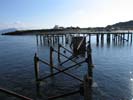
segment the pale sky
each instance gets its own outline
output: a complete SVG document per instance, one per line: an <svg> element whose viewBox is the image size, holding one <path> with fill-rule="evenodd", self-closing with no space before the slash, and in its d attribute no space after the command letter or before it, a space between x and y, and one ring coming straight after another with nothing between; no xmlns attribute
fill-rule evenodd
<svg viewBox="0 0 133 100"><path fill-rule="evenodd" d="M0 29L9 28L24 28L29 29L34 28L38 29L39 28L53 28L55 24L56 25L67 27L70 26L89 27L100 27L105 26L119 22L133 20L133 11L132 13L133 7L133 0L0 0Z"/></svg>

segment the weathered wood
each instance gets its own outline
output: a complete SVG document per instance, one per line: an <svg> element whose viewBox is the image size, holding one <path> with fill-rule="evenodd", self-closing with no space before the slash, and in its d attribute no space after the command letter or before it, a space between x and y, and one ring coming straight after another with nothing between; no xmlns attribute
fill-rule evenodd
<svg viewBox="0 0 133 100"><path fill-rule="evenodd" d="M36 53L35 52L34 59L34 64L35 74L35 78L37 82L39 78L39 63L38 58Z"/></svg>
<svg viewBox="0 0 133 100"><path fill-rule="evenodd" d="M8 94L16 97L23 100L34 100L30 98L17 93L6 89L0 87L0 91Z"/></svg>
<svg viewBox="0 0 133 100"><path fill-rule="evenodd" d="M132 32L131 34L131 44L132 42Z"/></svg>
<svg viewBox="0 0 133 100"><path fill-rule="evenodd" d="M72 38L72 43L71 43L73 46L73 54L74 56L81 55L85 55L86 47L86 37L81 37L83 36L78 37L80 36L76 37L78 36Z"/></svg>
<svg viewBox="0 0 133 100"><path fill-rule="evenodd" d="M105 45L104 44L104 34L101 34L101 46Z"/></svg>
<svg viewBox="0 0 133 100"><path fill-rule="evenodd" d="M96 34L96 44L98 47L99 43L99 34Z"/></svg>
<svg viewBox="0 0 133 100"><path fill-rule="evenodd" d="M89 76L85 75L84 78L84 83L83 81L84 89L84 100L92 100L92 89L91 88Z"/></svg>
<svg viewBox="0 0 133 100"><path fill-rule="evenodd" d="M58 68L53 65L52 68L60 72L56 72L50 75L43 78L39 79L41 81L42 80L50 77L58 74L62 72L67 75L73 78L82 82L84 81L79 78L67 72L64 71L66 71L76 66L76 65L84 63L86 61L82 61L78 63L74 65L73 65L61 70L61 69ZM38 60L45 64L49 66L50 68L50 64L43 60L40 59Z"/></svg>
<svg viewBox="0 0 133 100"><path fill-rule="evenodd" d="M93 66L91 51L92 53L91 48L91 44L89 43L87 47L87 56L88 70L88 75L91 79L90 80L90 85L92 85L93 71L94 64Z"/></svg>

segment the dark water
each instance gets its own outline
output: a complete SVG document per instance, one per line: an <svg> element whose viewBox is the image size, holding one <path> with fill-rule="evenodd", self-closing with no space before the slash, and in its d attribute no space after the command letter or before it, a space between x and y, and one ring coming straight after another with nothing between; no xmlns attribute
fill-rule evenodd
<svg viewBox="0 0 133 100"><path fill-rule="evenodd" d="M57 95L73 91L79 89L79 86L80 82L70 77L63 74L59 74L55 77L52 79L47 79L40 83L40 88L36 90L36 86L34 74L34 63L33 61L34 53L37 52L39 56L43 59L49 60L49 46L46 45L44 46L37 45L35 36L0 36L0 87L5 87L3 88L9 89L18 93L29 97L35 99L39 100L43 99L44 100L49 96ZM92 100L133 100L133 48L131 44L126 42L124 43L126 44L119 45L115 45L111 42L110 46L108 46L105 41L104 47L100 45L97 47L95 42L95 38L92 38L92 48L93 62L95 66L93 72L94 70L93 76L94 74L94 82L92 96ZM84 74L86 74L86 64L82 64L84 65L81 67L74 68L67 72L71 72L75 75L78 76L82 79ZM40 65L40 72L41 76L46 76L46 75L50 74L48 66L41 64ZM19 100L19 99L0 92L0 100ZM66 97L65 99L57 99L60 100L83 100L83 97L79 95L81 94L77 94L70 97ZM54 55L54 61L55 65L57 62L57 58L55 53ZM72 64L74 64L69 62L63 66L68 66ZM53 48L57 48L56 46ZM64 60L64 58L61 59Z"/></svg>

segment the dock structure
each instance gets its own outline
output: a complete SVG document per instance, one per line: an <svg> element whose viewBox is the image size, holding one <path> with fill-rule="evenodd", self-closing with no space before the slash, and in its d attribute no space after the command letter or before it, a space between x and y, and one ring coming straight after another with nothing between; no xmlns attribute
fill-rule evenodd
<svg viewBox="0 0 133 100"><path fill-rule="evenodd" d="M112 41L113 44L124 44L126 42L132 44L132 36L133 32L125 31L100 31L90 32L83 30L74 31L70 30L72 31L60 31L50 32L40 33L36 34L37 45L38 44L42 45L45 44L43 45L48 44L50 46L57 44L59 44L60 43L65 45L66 44L71 43L72 38L76 36L88 36L88 39L91 43L91 38L93 37L97 38L94 40L96 40L96 44L98 47L100 43L102 47L106 41L108 47Z"/></svg>
<svg viewBox="0 0 133 100"><path fill-rule="evenodd" d="M132 32L87 32L81 33L77 31L74 33L69 33L57 32L56 30L56 32L41 34L36 34L36 37L37 45L41 45L41 46L45 45L49 45L50 49L49 60L49 62L48 62L43 59L40 59L35 53L34 60L35 78L35 79L37 83L52 77L61 73L62 73L80 82L81 83L79 89L74 91L67 92L67 93L55 96L48 97L48 100L52 100L60 98L64 98L64 97L73 95L78 93L84 97L84 100L91 100L92 98L92 93L93 87L92 89L93 81L93 69L94 67L92 57L92 49L91 47L92 37L95 37L96 42L96 46L100 46L98 45L104 46L105 41L108 47L111 43L115 45L123 45L124 43L128 43L132 44ZM85 73L83 78L80 78L67 71L78 65L79 66L80 66L84 63L87 63L87 70ZM39 62L40 62L50 67L50 73L49 75L44 77L39 75ZM74 63L74 65L69 66L65 66L65 68L63 69L59 69L54 63L53 58L53 54L55 53L57 54L58 66L62 67L66 62L70 61ZM78 54L81 58L82 53L84 56L84 60L82 57L82 61L74 60L74 58L78 58L79 57ZM70 53L70 55L68 56L63 53L61 49L64 49L65 51ZM69 45L71 49L66 48L65 45L65 44L69 44ZM68 60L63 61L62 62L62 57L66 58ZM53 48L55 44L57 48Z"/></svg>
<svg viewBox="0 0 133 100"><path fill-rule="evenodd" d="M80 82L81 83L79 89L74 91L73 90L64 94L59 95L55 96L48 97L48 100L53 100L55 99L64 97L73 95L78 93L84 96L84 100L90 100L91 96L92 98L91 91L91 90L93 82L93 68L92 55L91 44L90 39L86 44L85 41L87 36L79 36L79 35L71 39L78 41L79 38L79 42L74 44L73 46L74 50L68 50L67 48L60 44L58 44L58 46L57 50L51 46L50 47L49 62L48 62L45 60L38 57L36 53L35 52L34 61L35 78L36 82L38 83L49 78L53 77L58 74L63 73L72 78ZM70 73L66 71L76 67L77 65L80 66L84 63L87 63L87 69L88 69L85 75L84 76L86 77L82 78L82 79L76 76L71 73ZM38 70L40 69L39 62L40 62L46 65L50 68L50 73L49 75L44 77L39 74L40 71ZM53 54L55 53L57 54L58 64L59 62L58 66L62 67L63 69L59 69L54 63L53 58ZM67 66L64 68L61 66L65 64L64 63L68 62L69 61L70 61L74 63L74 64ZM84 56L84 58L82 58L82 61L79 61L73 59L81 56L78 56L83 54ZM62 49L67 50L65 51L71 54L69 56L62 53L61 50ZM60 57L63 57L67 59L65 61L61 61ZM77 51L79 50L83 50L80 48L86 48L81 52ZM37 83L37 87L37 88L39 87ZM36 89L38 90L40 89ZM54 71L55 70L57 71Z"/></svg>

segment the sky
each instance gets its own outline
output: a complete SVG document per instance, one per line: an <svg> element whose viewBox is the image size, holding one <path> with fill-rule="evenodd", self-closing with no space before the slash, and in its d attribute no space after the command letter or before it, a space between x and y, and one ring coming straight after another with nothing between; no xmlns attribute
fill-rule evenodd
<svg viewBox="0 0 133 100"><path fill-rule="evenodd" d="M41 28L45 29L48 28L52 28L56 25L67 27L72 26L77 27L75 26L84 27L104 27L118 22L122 22L126 21L133 20L133 11L132 13L133 7L133 0L0 0L0 29L12 28L27 29L37 29Z"/></svg>

